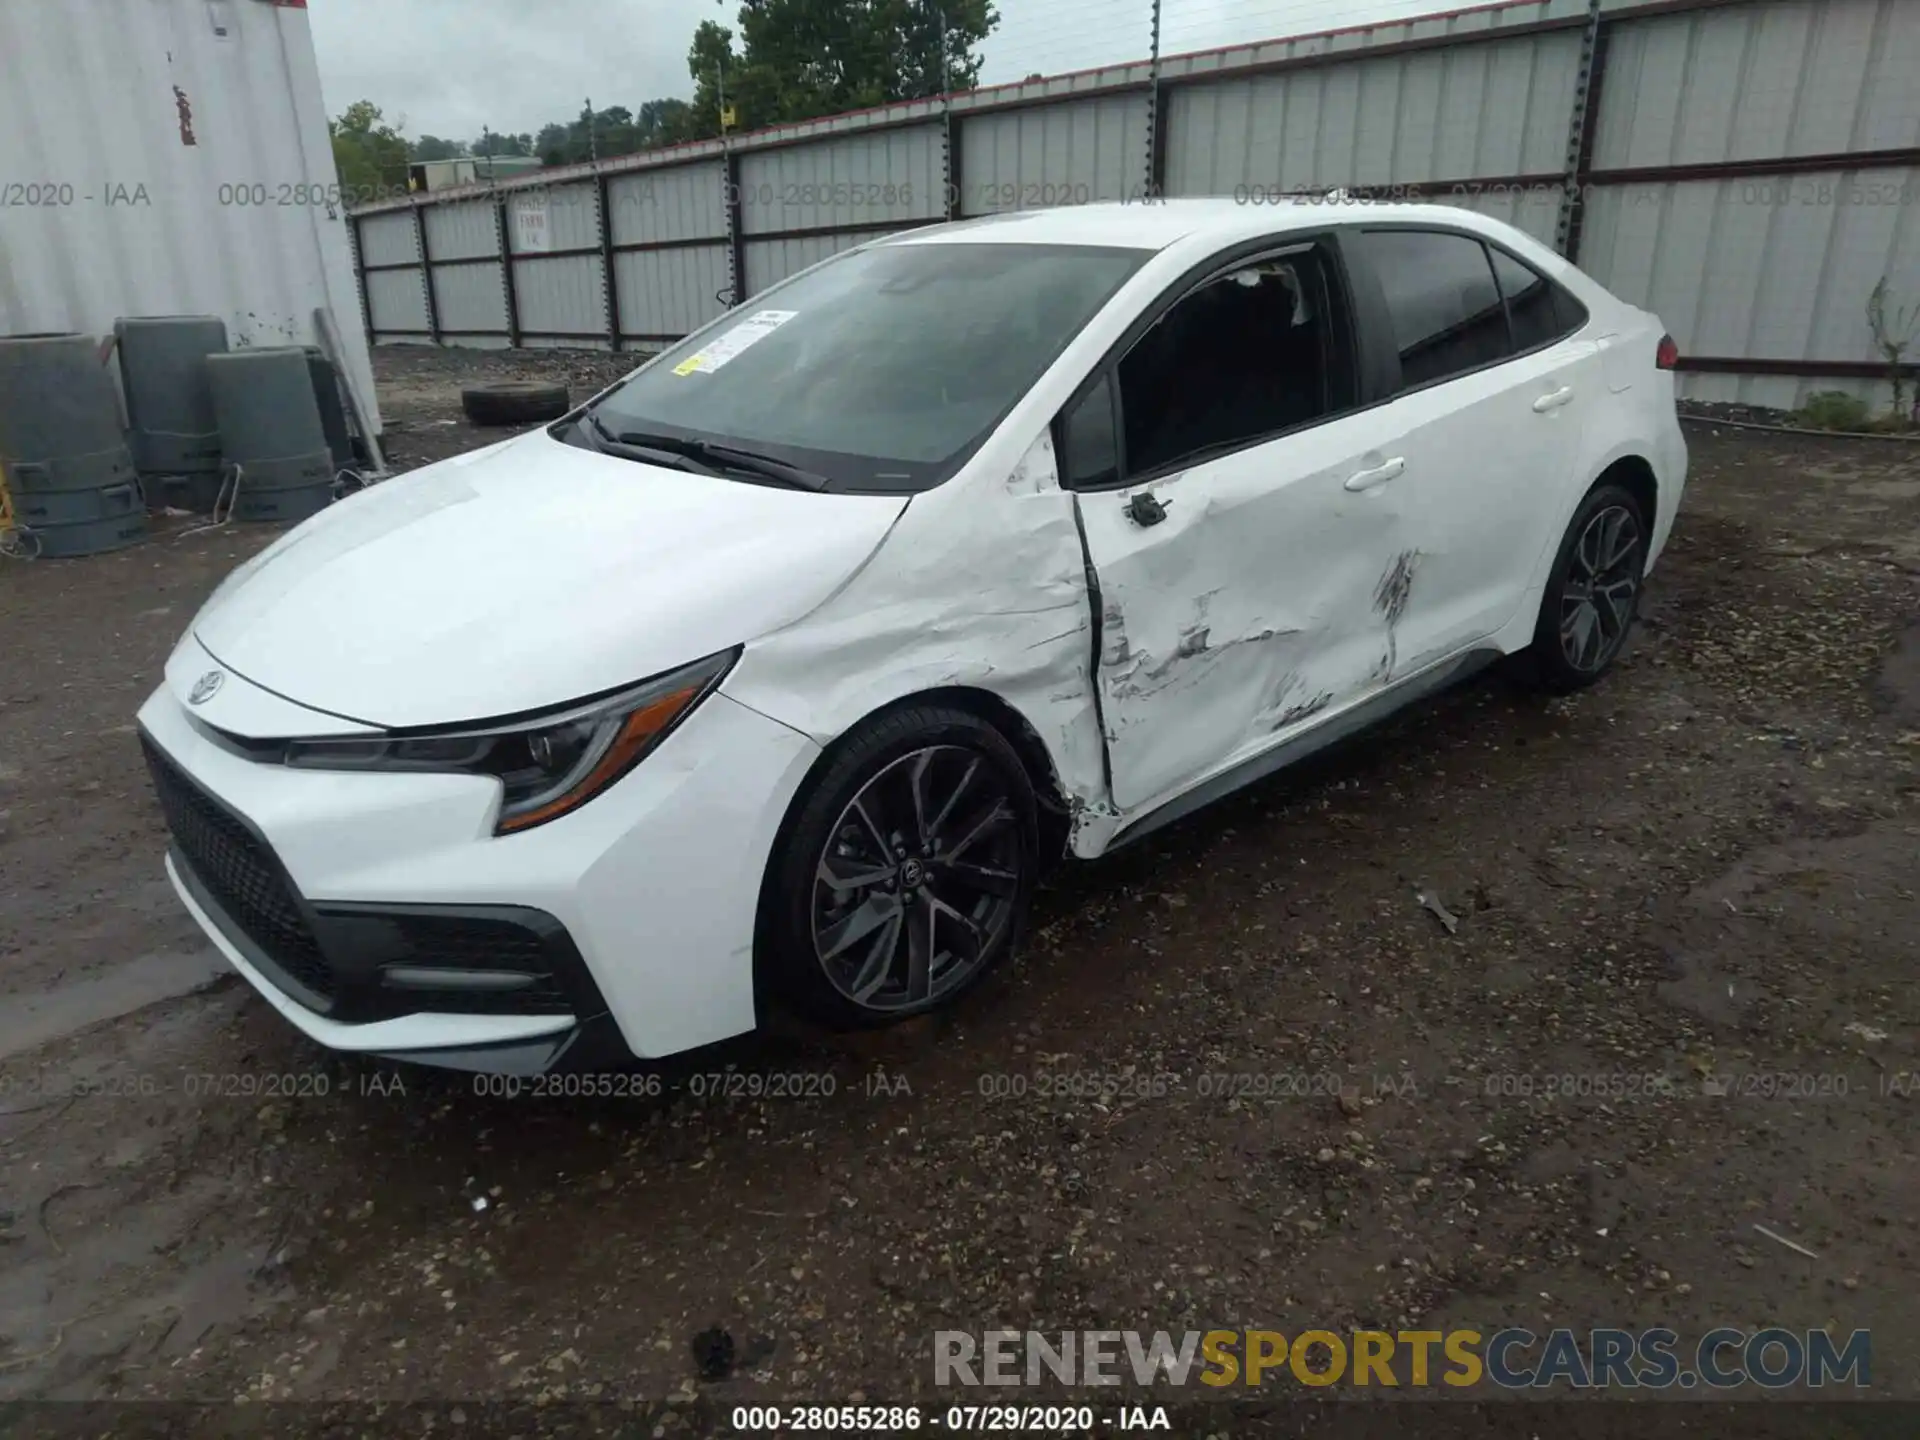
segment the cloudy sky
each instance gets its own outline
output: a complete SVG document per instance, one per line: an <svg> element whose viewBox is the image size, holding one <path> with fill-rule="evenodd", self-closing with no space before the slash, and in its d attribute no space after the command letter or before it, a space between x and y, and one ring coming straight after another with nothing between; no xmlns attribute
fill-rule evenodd
<svg viewBox="0 0 1920 1440"><path fill-rule="evenodd" d="M648 98L692 94L685 60L693 29L705 18L733 24L738 5L729 0L310 0L310 12L327 106L335 115L356 99L371 99L411 137L427 134L470 140L485 126L507 132L534 131L548 121L576 116L589 97L598 109L617 104L633 109ZM1148 54L1150 0L998 0L1002 24L984 48L988 84L1139 58ZM1461 0L1164 0L1164 50L1169 53L1443 10Z"/></svg>

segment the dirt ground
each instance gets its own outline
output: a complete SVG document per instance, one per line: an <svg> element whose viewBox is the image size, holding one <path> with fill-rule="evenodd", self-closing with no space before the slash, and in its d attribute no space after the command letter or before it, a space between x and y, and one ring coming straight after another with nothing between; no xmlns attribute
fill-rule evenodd
<svg viewBox="0 0 1920 1440"><path fill-rule="evenodd" d="M80 561L0 564L0 1399L633 1401L652 1435L701 1429L742 1401L951 1402L932 1387L931 1334L942 1330L1598 1326L1871 1328L1876 1395L1920 1399L1920 773L1920 445L1773 437L1692 425L1692 487L1631 652L1611 680L1577 699L1542 703L1488 678L1103 863L1063 871L1044 893L1028 953L947 1020L857 1041L755 1038L668 1069L660 1099L488 1099L468 1079L339 1059L309 1044L212 958L162 876L163 835L131 723L175 638L222 574L274 532L172 523L138 549ZM486 442L457 412L463 376L565 376L581 396L630 365L624 357L383 350L377 358L397 469ZM832 1076L805 1099L697 1098L693 1076L720 1070ZM717 1325L736 1342L729 1376L697 1382L694 1337ZM1061 1077L1169 1076L1145 1094L1087 1096ZM1236 1097L1205 1093L1215 1075L1267 1076ZM1424 889L1458 918L1453 932L1415 898Z"/></svg>

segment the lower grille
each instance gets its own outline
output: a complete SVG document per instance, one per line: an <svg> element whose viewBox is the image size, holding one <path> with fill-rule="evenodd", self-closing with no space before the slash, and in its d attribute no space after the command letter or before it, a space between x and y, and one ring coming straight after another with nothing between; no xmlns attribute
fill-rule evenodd
<svg viewBox="0 0 1920 1440"><path fill-rule="evenodd" d="M292 978L325 999L333 999L334 975L271 849L239 817L196 784L142 734L142 745L173 840L201 883L231 919L262 952Z"/></svg>
<svg viewBox="0 0 1920 1440"><path fill-rule="evenodd" d="M416 1008L458 1013L565 1014L577 1006L554 972L556 960L549 939L523 923L498 918L415 912L392 914L388 919L400 947L393 963L419 968L487 972L512 972L533 977L533 984L503 992L438 989L413 994Z"/></svg>

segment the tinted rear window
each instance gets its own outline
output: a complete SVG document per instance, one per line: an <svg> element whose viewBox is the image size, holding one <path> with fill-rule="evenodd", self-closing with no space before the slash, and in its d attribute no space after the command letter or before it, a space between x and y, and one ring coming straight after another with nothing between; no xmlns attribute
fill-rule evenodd
<svg viewBox="0 0 1920 1440"><path fill-rule="evenodd" d="M1522 262L1496 247L1488 248L1498 283L1508 305L1515 353L1531 350L1558 340L1586 322L1585 310L1572 296Z"/></svg>
<svg viewBox="0 0 1920 1440"><path fill-rule="evenodd" d="M1383 288L1401 362L1403 386L1411 389L1496 362L1509 354L1506 316L1485 248L1478 240L1456 234L1414 231L1365 231L1360 240Z"/></svg>

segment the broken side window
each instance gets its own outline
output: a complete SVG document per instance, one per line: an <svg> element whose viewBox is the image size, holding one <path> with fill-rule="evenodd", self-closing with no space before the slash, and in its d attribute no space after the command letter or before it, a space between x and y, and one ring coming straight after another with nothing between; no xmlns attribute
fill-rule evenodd
<svg viewBox="0 0 1920 1440"><path fill-rule="evenodd" d="M1291 431L1351 407L1357 389L1348 336L1326 248L1310 245L1250 260L1205 283L1173 305L1118 363L1127 472L1133 479Z"/></svg>

